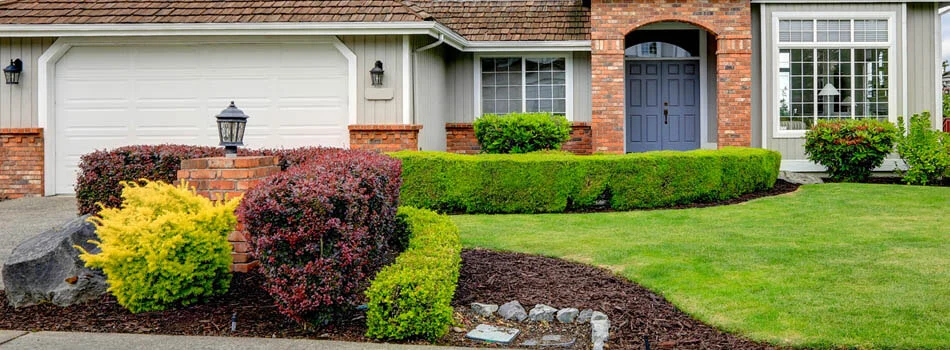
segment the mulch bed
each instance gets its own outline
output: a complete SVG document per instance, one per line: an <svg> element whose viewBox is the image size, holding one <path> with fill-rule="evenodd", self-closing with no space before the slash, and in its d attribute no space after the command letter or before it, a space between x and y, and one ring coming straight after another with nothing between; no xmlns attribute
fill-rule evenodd
<svg viewBox="0 0 950 350"><path fill-rule="evenodd" d="M608 314L611 322L611 337L607 345L614 349L643 349L643 337L648 337L653 348L702 349L766 349L771 347L718 331L693 319L656 294L600 268L546 257L481 250L466 250L462 252L463 266L454 302L457 320L466 331L481 321L469 312L468 304L475 301L500 304L512 300L518 300L529 309L538 302L557 307L591 308ZM114 297L106 295L96 300L65 308L48 305L40 305L16 310L4 304L0 307L0 329L137 333L187 335L304 338L367 341L363 314L355 311L338 324L315 330L305 330L278 313L270 296L259 287L263 277L253 274L235 274L229 292L206 303L166 311L131 314L116 303ZM531 336L561 332L578 336L577 348L589 348L589 326L561 326L555 323L545 326L519 326ZM436 344L486 347L484 343L474 343L463 338L465 333L451 332ZM231 317L237 313L237 331L230 332ZM6 298L0 290L0 298ZM420 344L425 341L411 341Z"/></svg>

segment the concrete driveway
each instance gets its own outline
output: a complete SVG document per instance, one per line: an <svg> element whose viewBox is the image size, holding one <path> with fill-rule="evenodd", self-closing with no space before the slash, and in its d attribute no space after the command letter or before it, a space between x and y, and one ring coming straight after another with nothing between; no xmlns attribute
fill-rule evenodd
<svg viewBox="0 0 950 350"><path fill-rule="evenodd" d="M75 197L67 196L57 196L53 197L38 197L9 200L0 202L0 268L13 249L22 242L51 228L63 224L77 216ZM2 279L0 279L0 289L3 289Z"/></svg>

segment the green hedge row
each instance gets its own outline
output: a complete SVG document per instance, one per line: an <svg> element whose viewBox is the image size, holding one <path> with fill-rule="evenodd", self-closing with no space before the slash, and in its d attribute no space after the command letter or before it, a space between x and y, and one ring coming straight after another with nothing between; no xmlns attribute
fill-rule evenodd
<svg viewBox="0 0 950 350"><path fill-rule="evenodd" d="M567 210L584 210L595 206L599 200L607 200L611 209L618 210L661 207L687 203L728 199L747 193L771 188L777 179L781 158L778 152L749 148L725 148L720 150L700 150L684 152L665 151L617 155L580 156L556 153L543 153L508 155L462 155L439 152L398 152L391 155L403 161L402 204L446 212L487 213L518 213L561 212Z"/></svg>
<svg viewBox="0 0 950 350"><path fill-rule="evenodd" d="M407 250L397 257L395 263L384 268L376 275L366 293L368 299L367 322L367 336L382 339L424 338L432 341L445 335L453 321L453 309L451 305L459 276L461 246L458 227L447 217L428 210L401 206L398 215L403 217L409 229L409 240Z"/></svg>

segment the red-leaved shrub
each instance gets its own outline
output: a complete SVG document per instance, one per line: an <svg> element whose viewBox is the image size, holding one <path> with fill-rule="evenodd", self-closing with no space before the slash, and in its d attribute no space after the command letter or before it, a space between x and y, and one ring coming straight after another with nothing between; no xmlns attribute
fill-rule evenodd
<svg viewBox="0 0 950 350"><path fill-rule="evenodd" d="M323 324L360 303L369 281L382 266L390 252L398 226L395 216L399 200L401 161L380 154L364 151L348 150L326 154L263 180L259 185L247 191L236 212L248 235L252 253L260 262L260 271L265 277L265 289L275 298L280 311L302 324Z"/></svg>
<svg viewBox="0 0 950 350"><path fill-rule="evenodd" d="M180 168L181 160L206 157L223 156L223 149L219 147L162 144L164 145L146 145L126 146L108 150L100 150L81 156L78 178L75 187L79 215L99 213L99 206L95 203L100 203L109 208L117 208L121 203L122 182L144 179L169 183L177 180L177 172ZM243 156L265 155L278 157L283 170L327 154L334 154L343 150L338 148L302 147L293 149L264 149L254 150L240 149L239 154Z"/></svg>

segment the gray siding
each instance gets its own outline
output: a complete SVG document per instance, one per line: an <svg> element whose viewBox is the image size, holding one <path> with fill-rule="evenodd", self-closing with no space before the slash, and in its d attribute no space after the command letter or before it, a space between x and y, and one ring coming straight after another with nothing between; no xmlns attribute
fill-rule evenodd
<svg viewBox="0 0 950 350"><path fill-rule="evenodd" d="M934 123L940 118L941 108L937 105L942 101L937 97L938 85L942 68L938 59L939 41L935 34L939 35L940 31L939 18L937 14L937 3L907 3L907 59L908 63L907 78L907 113L911 114L929 111L934 114Z"/></svg>
<svg viewBox="0 0 950 350"><path fill-rule="evenodd" d="M760 13L766 25L758 33L766 49L764 74L766 78L766 85L760 89L763 95L761 99L766 105L766 114L763 119L766 123L767 148L780 152L784 160L802 160L807 159L804 153L804 138L779 138L773 137L778 109L775 99L774 83L776 67L772 67L773 57L778 53L773 50L771 45L772 31L772 13L777 12L810 12L814 13L833 12L853 13L864 12L891 12L895 15L896 34L895 53L889 67L895 73L896 81L890 82L896 85L896 95L891 98L896 105L896 109L900 114L905 108L905 103L902 98L904 89L902 75L904 63L904 56L901 52L904 35L904 25L901 20L902 4L873 3L851 3L847 4L760 4ZM930 42L933 42L933 33L929 33ZM760 51L755 51L752 56L757 56ZM933 99L934 93L929 93L930 99ZM754 76L754 81L762 76Z"/></svg>
<svg viewBox="0 0 950 350"><path fill-rule="evenodd" d="M580 122L591 122L592 118L592 103L591 92L592 88L591 79L591 56L590 52L574 52L573 59L573 93L574 99L573 104L573 121Z"/></svg>
<svg viewBox="0 0 950 350"><path fill-rule="evenodd" d="M761 148L763 136L761 132L764 119L762 113L762 103L763 99L761 78L762 74L761 64L762 60L761 54L763 38L761 34L761 7L757 4L752 4L752 35L752 67L751 71L752 75L751 108L751 133L752 137L751 144L752 147ZM717 138L710 138L710 140L717 140Z"/></svg>
<svg viewBox="0 0 950 350"><path fill-rule="evenodd" d="M716 40L715 35L707 32L707 54L706 67L707 77L705 91L700 92L707 96L707 114L707 143L718 143L718 78L717 74L718 68L717 64L716 45Z"/></svg>
<svg viewBox="0 0 950 350"><path fill-rule="evenodd" d="M446 150L446 135L445 124L449 106L447 88L447 73L445 55L445 51L449 50L445 44L415 54L415 49L422 47L434 42L435 40L427 36L416 36L412 38L413 58L413 81L414 117L413 124L421 124L424 128L420 131L419 140L419 145L422 150Z"/></svg>
<svg viewBox="0 0 950 350"><path fill-rule="evenodd" d="M8 66L10 59L20 58L23 62L24 71L21 75L20 85L8 85L0 81L0 128L33 128L38 126L38 86L37 82L38 70L36 61L54 41L54 38L0 38L0 68Z"/></svg>
<svg viewBox="0 0 950 350"><path fill-rule="evenodd" d="M446 122L453 123L471 123L474 119L474 104L475 100L474 85L474 61L472 53L466 53L453 50L447 50L446 57L447 81L447 90L448 113L446 116Z"/></svg>
<svg viewBox="0 0 950 350"><path fill-rule="evenodd" d="M357 123L362 124L403 124L403 118L403 43L403 36L391 36L341 36L340 38L347 47L354 52L357 58ZM393 100L367 100L365 90L371 88L370 71L377 60L382 61L385 72L383 88L393 88Z"/></svg>

